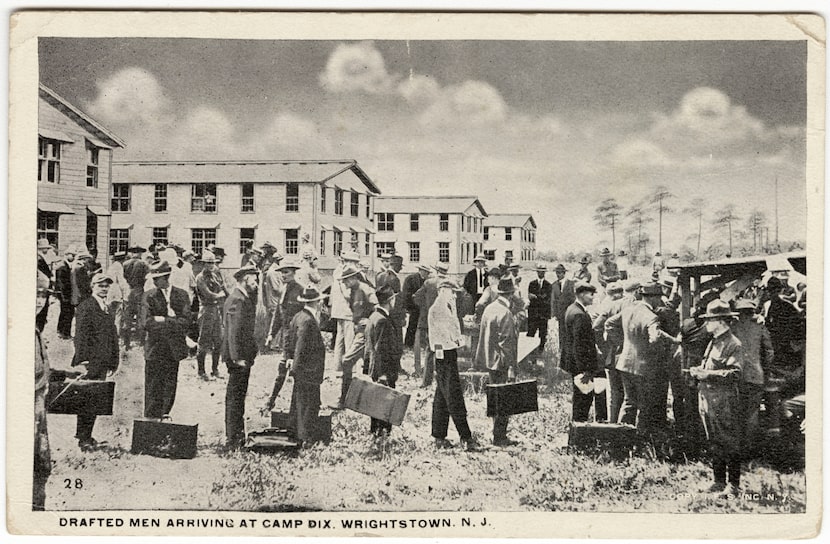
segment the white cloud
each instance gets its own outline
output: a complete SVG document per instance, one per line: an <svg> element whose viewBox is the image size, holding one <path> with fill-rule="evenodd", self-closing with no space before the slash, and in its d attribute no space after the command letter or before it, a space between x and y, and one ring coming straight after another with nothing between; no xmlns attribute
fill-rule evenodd
<svg viewBox="0 0 830 544"><path fill-rule="evenodd" d="M138 123L155 125L163 121L163 117L167 112L170 102L163 89L153 74L143 69L135 67L128 67L117 72L107 79L97 84L98 92L96 99L85 107L92 116L111 126L121 126Z"/></svg>
<svg viewBox="0 0 830 544"><path fill-rule="evenodd" d="M360 91L370 93L388 93L393 92L399 76L394 76L388 73L382 55L371 42L363 42L355 44L339 44L329 58L325 70L319 77L321 85L328 90L335 92L345 92Z"/></svg>
<svg viewBox="0 0 830 544"><path fill-rule="evenodd" d="M398 85L398 93L402 96L410 103L417 104L429 103L435 100L439 95L441 89L439 83L429 76L413 74Z"/></svg>
<svg viewBox="0 0 830 544"><path fill-rule="evenodd" d="M446 87L439 96L423 113L420 119L423 124L432 125L478 125L502 122L506 119L508 107L496 88L486 82L469 80L458 85Z"/></svg>
<svg viewBox="0 0 830 544"><path fill-rule="evenodd" d="M632 168L649 168L669 166L672 162L659 146L653 142L643 139L637 139L624 142L614 148L611 161L620 166Z"/></svg>

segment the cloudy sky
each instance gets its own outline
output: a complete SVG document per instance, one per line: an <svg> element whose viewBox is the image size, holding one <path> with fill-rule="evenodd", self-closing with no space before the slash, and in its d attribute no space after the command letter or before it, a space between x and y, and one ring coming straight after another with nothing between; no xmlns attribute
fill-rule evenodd
<svg viewBox="0 0 830 544"><path fill-rule="evenodd" d="M393 41L381 42L201 40L193 39L40 39L40 80L99 120L128 143L116 159L356 159L387 195L477 194L488 212L531 212L539 225L538 248L560 251L610 245L610 234L594 226L594 208L605 198L613 197L626 207L663 184L676 196L664 221L664 251L677 250L696 229L696 221L679 212L694 198L706 198L711 213L731 203L743 217L756 208L773 218L773 186L778 177L781 240L805 238L806 47L804 42L647 42ZM705 229L703 247L723 239L722 233Z"/></svg>

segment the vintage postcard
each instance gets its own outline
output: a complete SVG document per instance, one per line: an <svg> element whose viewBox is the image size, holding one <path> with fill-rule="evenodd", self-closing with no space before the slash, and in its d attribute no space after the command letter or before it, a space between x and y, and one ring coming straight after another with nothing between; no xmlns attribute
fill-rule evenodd
<svg viewBox="0 0 830 544"><path fill-rule="evenodd" d="M819 533L822 505L822 384L825 23L817 14L723 15L21 11L11 16L10 63L7 523L14 534L68 535L677 538L805 538Z"/></svg>

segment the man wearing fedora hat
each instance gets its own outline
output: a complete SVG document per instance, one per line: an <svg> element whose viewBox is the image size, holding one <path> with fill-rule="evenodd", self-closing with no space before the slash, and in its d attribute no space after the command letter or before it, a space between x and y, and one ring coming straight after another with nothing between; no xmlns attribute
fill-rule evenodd
<svg viewBox="0 0 830 544"><path fill-rule="evenodd" d="M474 268L469 271L465 276L463 283L464 290L473 298L473 303L477 303L487 286L487 282L486 277L487 273L486 264L486 258L484 254L478 254L473 260Z"/></svg>
<svg viewBox="0 0 830 544"><path fill-rule="evenodd" d="M92 256L88 250L82 249L76 256L76 265L72 270L72 286L73 288L72 301L76 308L87 298L91 296L92 292L90 280L94 275L94 261Z"/></svg>
<svg viewBox="0 0 830 544"><path fill-rule="evenodd" d="M91 279L92 294L79 304L76 310L76 332L74 340L75 352L71 366L86 365L86 378L92 380L103 380L117 369L119 364L119 347L114 318L105 302L112 280L108 275L99 273ZM96 419L95 415L78 414L77 418L76 437L81 450L94 449L100 444L91 436Z"/></svg>
<svg viewBox="0 0 830 544"><path fill-rule="evenodd" d="M557 279L552 283L551 292L551 314L556 318L558 325L558 336L560 351L560 359L561 361L562 341L565 336L565 316L567 309L576 299L574 288L574 280L566 277L567 271L563 264L559 263L554 269Z"/></svg>
<svg viewBox="0 0 830 544"><path fill-rule="evenodd" d="M333 272L330 296L331 310L331 318L335 320L336 326L334 352L334 366L337 371L341 371L343 357L354 336L354 328L351 310L349 304L349 291L340 280L344 269L349 266L358 267L360 257L355 251L344 251L339 256L339 262Z"/></svg>
<svg viewBox="0 0 830 544"><path fill-rule="evenodd" d="M272 409L288 375L289 365L287 359L286 344L288 340L289 326L296 314L301 311L304 305L299 299L304 289L296 280L295 275L302 265L293 259L282 261L277 270L281 275L283 287L280 300L279 313L282 323L279 331L280 337L278 344L283 351L282 359L278 365L278 373L273 386L271 395L263 411L269 413ZM266 343L270 343L270 339L266 337Z"/></svg>
<svg viewBox="0 0 830 544"><path fill-rule="evenodd" d="M217 260L212 252L205 250L202 255L203 268L196 279L196 290L199 301L199 311L197 320L199 328L197 356L197 368L199 377L205 381L209 380L205 366L206 357L209 352L212 358L212 376L216 379L219 375L219 364L222 342L222 308L227 295L223 279L217 268Z"/></svg>
<svg viewBox="0 0 830 544"><path fill-rule="evenodd" d="M169 414L175 402L180 361L186 357L189 351L185 338L191 321L190 300L187 292L171 285L169 280L172 270L170 264L163 260L151 268L148 277L154 282L154 288L146 292L143 298L140 318L147 333L144 350L145 362L145 380L144 415L148 418L160 418Z"/></svg>
<svg viewBox="0 0 830 544"><path fill-rule="evenodd" d="M318 418L321 403L320 388L324 376L325 356L325 347L319 325L321 301L325 297L312 285L308 285L300 294L297 299L304 307L294 315L290 323L286 326L287 332L284 354L291 368L294 381L289 413L289 417L298 440L305 442L313 440L315 424Z"/></svg>
<svg viewBox="0 0 830 544"><path fill-rule="evenodd" d="M580 280L575 287L576 300L567 310L565 320L565 335L563 341L563 356L560 366L575 378L580 375L583 385L592 382L594 378L604 376L604 370L599 361L591 320L586 308L592 305L596 287ZM594 405L595 417L598 422L607 421L606 392L596 393L592 391L585 394L579 388L575 380L572 386L572 420L578 422L587 422L591 405Z"/></svg>
<svg viewBox="0 0 830 544"><path fill-rule="evenodd" d="M244 412L251 369L258 351L258 347L254 334L256 314L256 303L258 280L258 269L252 265L238 269L234 274L237 284L231 291L224 303L223 312L223 325L224 331L222 347L222 357L228 369L228 379L225 400L225 421L227 448L237 449L244 445L245 435Z"/></svg>
<svg viewBox="0 0 830 544"><path fill-rule="evenodd" d="M378 382L394 389L401 369L400 362L403 351L403 346L400 328L392 316L396 294L391 285L387 284L376 290L377 304L368 320L365 331L365 347L363 369L363 373L369 375L374 382ZM372 418L370 426L370 432L377 435L391 432L391 424L378 419Z"/></svg>
<svg viewBox="0 0 830 544"><path fill-rule="evenodd" d="M146 250L139 246L134 246L128 249L129 259L123 264L124 276L129 288L123 315L123 320L121 330L125 349L130 350L133 328L140 344L144 342L144 331L143 324L138 318L140 312L146 278L149 271L149 266L141 257Z"/></svg>
<svg viewBox="0 0 830 544"><path fill-rule="evenodd" d="M422 286L413 296L413 300L419 307L419 333L422 346L426 346L427 355L425 361L424 370L421 387L427 387L431 385L433 379L434 367L434 353L429 345L428 320L428 313L438 294L438 285L446 276L448 272L448 267L446 263L438 262L433 268L434 274L426 280Z"/></svg>
<svg viewBox="0 0 830 544"><path fill-rule="evenodd" d="M509 298L515 289L515 284L509 277L500 279L497 288L499 296L497 300L487 306L482 316L479 338L475 358L476 364L486 367L489 372L490 384L497 384L506 383L511 374L515 372L518 353L518 332L513 314L510 309L511 302ZM507 437L508 416L495 416L493 424L493 444L499 446L510 446L518 443Z"/></svg>
<svg viewBox="0 0 830 544"><path fill-rule="evenodd" d="M416 376L420 376L422 372L421 363L421 341L420 336L417 331L420 318L420 308L414 301L414 294L421 288L431 272L431 266L422 263L417 264L417 272L406 277L403 283L399 301L408 314L408 319L404 341L404 345L413 349L414 359L414 371Z"/></svg>
<svg viewBox="0 0 830 544"><path fill-rule="evenodd" d="M60 301L60 312L57 326L58 336L63 339L70 339L72 335L72 322L74 318L74 307L72 303L72 280L71 276L77 250L74 245L70 245L64 252L64 259L55 267L55 285L56 293Z"/></svg>
<svg viewBox="0 0 830 544"><path fill-rule="evenodd" d="M741 468L741 434L737 388L743 365L743 348L740 341L731 333L731 323L736 315L725 301L718 299L710 302L703 317L706 321L706 328L712 337L700 366L690 367L689 374L698 381L699 409L706 437L709 442L715 483L707 490L712 493L725 491L728 473L729 493L735 496L739 495Z"/></svg>
<svg viewBox="0 0 830 544"><path fill-rule="evenodd" d="M619 272L617 264L613 260L613 254L608 248L604 248L600 254L602 261L597 265L599 275L598 280L603 289L608 283L618 281L620 278Z"/></svg>
<svg viewBox="0 0 830 544"><path fill-rule="evenodd" d="M540 345L536 352L537 356L543 352L547 341L547 336L548 322L551 316L551 306L552 284L546 280L547 266L542 261L536 264L537 279L531 281L528 286L528 324L527 337L534 337L538 330L540 339Z"/></svg>

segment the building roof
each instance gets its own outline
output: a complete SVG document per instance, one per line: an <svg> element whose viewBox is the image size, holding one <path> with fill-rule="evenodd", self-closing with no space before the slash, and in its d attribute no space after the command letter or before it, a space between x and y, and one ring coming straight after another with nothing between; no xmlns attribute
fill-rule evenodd
<svg viewBox="0 0 830 544"><path fill-rule="evenodd" d="M485 226L494 227L522 227L529 220L535 229L537 226L532 215L528 214L490 214L486 222Z"/></svg>
<svg viewBox="0 0 830 544"><path fill-rule="evenodd" d="M377 199L375 206L375 213L416 213L429 214L452 213L463 213L472 206L476 206L484 217L489 216L476 196L385 196Z"/></svg>
<svg viewBox="0 0 830 544"><path fill-rule="evenodd" d="M42 84L39 84L39 96L49 103L65 112L68 116L94 134L110 147L117 147L122 148L126 147L125 143L107 128L73 105L54 91ZM93 142L99 145L99 142Z"/></svg>
<svg viewBox="0 0 830 544"><path fill-rule="evenodd" d="M324 183L347 171L354 173L372 193L380 194L380 190L354 160L268 160L228 161L114 161L112 167L114 183L203 183L207 182L226 183Z"/></svg>

